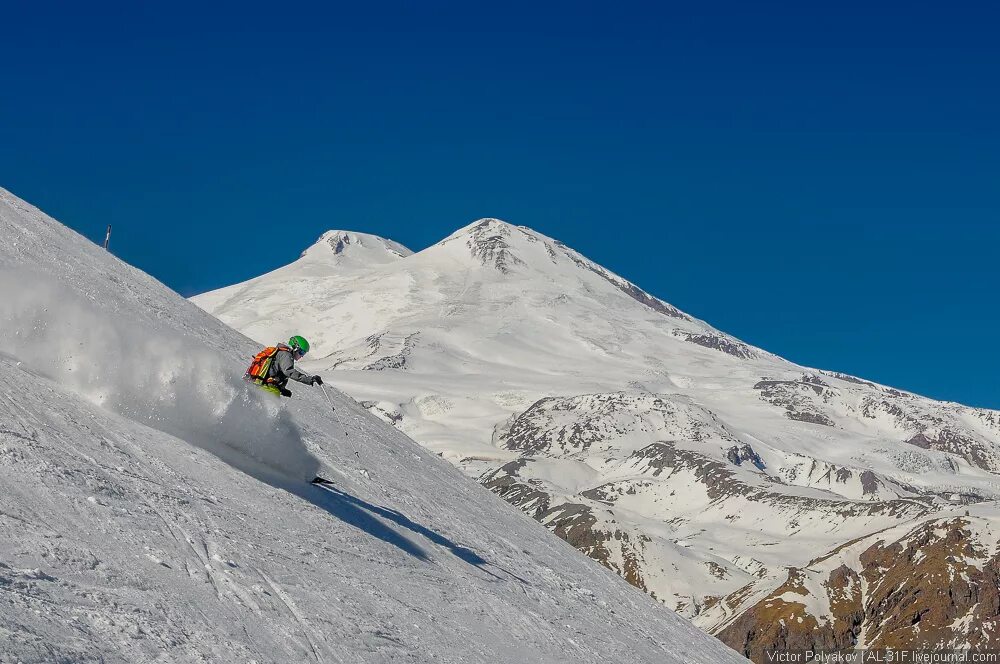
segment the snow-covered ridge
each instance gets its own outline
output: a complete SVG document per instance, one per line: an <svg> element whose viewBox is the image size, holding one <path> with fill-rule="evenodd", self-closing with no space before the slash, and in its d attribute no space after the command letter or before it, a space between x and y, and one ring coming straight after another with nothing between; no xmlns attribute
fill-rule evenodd
<svg viewBox="0 0 1000 664"><path fill-rule="evenodd" d="M299 386L292 401L271 400L238 379L258 345L4 190L0 192L0 370L5 375L0 414L0 661L148 662L157 661L294 661L607 662L623 656L645 662L736 662L739 657L575 551L334 389L335 414L318 391ZM336 482L331 490L308 485L301 478L317 468Z"/></svg>

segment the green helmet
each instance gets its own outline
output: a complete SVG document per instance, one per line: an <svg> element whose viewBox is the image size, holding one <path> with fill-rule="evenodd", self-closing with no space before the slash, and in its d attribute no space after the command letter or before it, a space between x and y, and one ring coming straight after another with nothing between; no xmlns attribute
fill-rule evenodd
<svg viewBox="0 0 1000 664"><path fill-rule="evenodd" d="M309 351L310 347L309 342L304 337L296 335L291 337L289 340L289 347L294 350L298 350L304 356Z"/></svg>

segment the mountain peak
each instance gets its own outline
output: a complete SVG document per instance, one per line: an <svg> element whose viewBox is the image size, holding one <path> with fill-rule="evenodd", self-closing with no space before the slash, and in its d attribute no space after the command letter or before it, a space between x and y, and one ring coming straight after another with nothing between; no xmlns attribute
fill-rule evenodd
<svg viewBox="0 0 1000 664"><path fill-rule="evenodd" d="M329 230L322 234L317 241L301 254L301 258L319 260L326 262L334 261L339 262L346 259L353 259L377 263L387 263L410 255L414 252L399 243L371 234L341 230Z"/></svg>
<svg viewBox="0 0 1000 664"><path fill-rule="evenodd" d="M513 267L526 264L524 247L524 243L534 243L543 237L526 227L517 226L496 218L482 218L456 231L436 245L445 246L460 241L465 244L471 255L485 266L489 266L505 274L511 272Z"/></svg>
<svg viewBox="0 0 1000 664"><path fill-rule="evenodd" d="M476 220L454 232L446 239L478 233L496 233L504 235L509 235L512 230L520 227L514 225L501 219L487 217Z"/></svg>
<svg viewBox="0 0 1000 664"><path fill-rule="evenodd" d="M494 269L504 276L523 271L547 273L545 279L550 280L556 274L570 274L579 275L581 270L586 274L597 276L641 304L660 313L674 318L690 320L688 315L648 293L629 281L611 272L558 241L525 226L514 225L496 218L482 218L460 229L432 247L440 247L447 251L465 252L485 267ZM710 335L705 338L707 343L716 344L717 337Z"/></svg>

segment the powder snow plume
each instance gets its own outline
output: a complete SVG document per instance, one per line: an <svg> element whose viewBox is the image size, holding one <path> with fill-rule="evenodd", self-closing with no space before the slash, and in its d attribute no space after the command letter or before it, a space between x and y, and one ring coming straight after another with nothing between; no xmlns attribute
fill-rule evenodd
<svg viewBox="0 0 1000 664"><path fill-rule="evenodd" d="M61 384L100 406L200 447L253 474L262 466L290 477L311 479L321 464L306 449L299 429L277 399L242 381L243 367L233 366L195 340L170 330L149 328L114 316L83 295L47 277L26 270L0 269L0 319L0 352L10 355L31 371Z"/></svg>

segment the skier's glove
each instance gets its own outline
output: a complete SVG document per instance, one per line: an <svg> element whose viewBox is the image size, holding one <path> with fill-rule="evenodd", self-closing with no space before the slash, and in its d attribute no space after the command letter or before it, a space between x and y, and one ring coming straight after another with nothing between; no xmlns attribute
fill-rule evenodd
<svg viewBox="0 0 1000 664"><path fill-rule="evenodd" d="M286 388L280 387L279 388L279 389L281 396L287 397L291 397L292 396L292 392Z"/></svg>
<svg viewBox="0 0 1000 664"><path fill-rule="evenodd" d="M317 375L312 377L312 384L315 385L323 385L323 381L321 377Z"/></svg>

